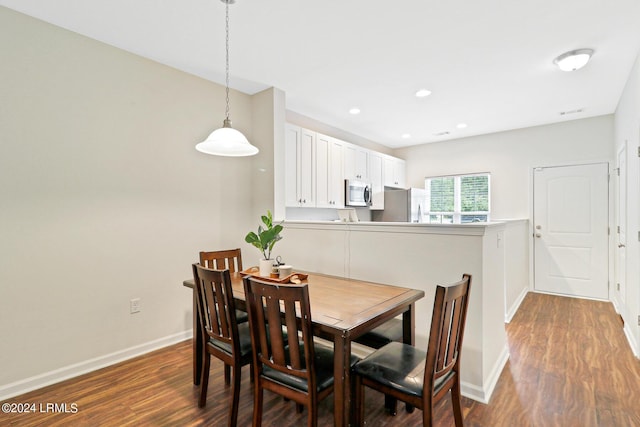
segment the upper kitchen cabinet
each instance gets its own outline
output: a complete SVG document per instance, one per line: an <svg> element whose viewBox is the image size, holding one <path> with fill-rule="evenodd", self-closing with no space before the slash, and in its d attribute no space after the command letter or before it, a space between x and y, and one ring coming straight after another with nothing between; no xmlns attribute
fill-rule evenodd
<svg viewBox="0 0 640 427"><path fill-rule="evenodd" d="M285 202L287 207L315 207L316 167L315 157L316 145L316 133L297 126L287 124L286 128L285 147Z"/></svg>
<svg viewBox="0 0 640 427"><path fill-rule="evenodd" d="M406 188L406 164L405 160L389 156L385 156L384 163L384 186L390 187L401 188Z"/></svg>
<svg viewBox="0 0 640 427"><path fill-rule="evenodd" d="M384 154L372 151L369 154L369 181L371 186L372 198L372 203L369 209L376 210L380 210L384 209Z"/></svg>
<svg viewBox="0 0 640 427"><path fill-rule="evenodd" d="M331 208L340 208L344 207L344 187L343 170L344 142L321 134L316 134L316 207Z"/></svg>
<svg viewBox="0 0 640 427"><path fill-rule="evenodd" d="M345 143L344 166L344 174L346 179L353 179L366 181L369 179L368 164L369 150L353 144Z"/></svg>

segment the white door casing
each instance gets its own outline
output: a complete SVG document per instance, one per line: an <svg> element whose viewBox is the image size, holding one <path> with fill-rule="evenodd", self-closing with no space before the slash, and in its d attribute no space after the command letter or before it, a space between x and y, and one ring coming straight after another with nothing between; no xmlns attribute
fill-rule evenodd
<svg viewBox="0 0 640 427"><path fill-rule="evenodd" d="M626 140L622 147L618 153L617 162L617 195L616 199L617 205L616 228L617 243L616 254L616 290L619 301L623 306L626 302L626 245L627 241L626 224L627 184L626 151Z"/></svg>
<svg viewBox="0 0 640 427"><path fill-rule="evenodd" d="M538 168L534 168L534 222L534 289L538 291L577 297L600 299L608 299L608 163L603 163Z"/></svg>

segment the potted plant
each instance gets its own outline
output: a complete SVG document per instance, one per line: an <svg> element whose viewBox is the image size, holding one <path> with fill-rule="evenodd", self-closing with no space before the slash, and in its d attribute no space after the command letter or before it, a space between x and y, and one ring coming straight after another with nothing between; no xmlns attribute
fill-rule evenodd
<svg viewBox="0 0 640 427"><path fill-rule="evenodd" d="M271 272L273 262L271 258L271 252L276 242L282 239L280 233L283 229L282 223L273 225L273 220L271 212L268 210L266 215L262 215L261 218L263 225L259 225L257 233L249 231L244 240L259 249L263 257L260 261L260 276L268 277Z"/></svg>

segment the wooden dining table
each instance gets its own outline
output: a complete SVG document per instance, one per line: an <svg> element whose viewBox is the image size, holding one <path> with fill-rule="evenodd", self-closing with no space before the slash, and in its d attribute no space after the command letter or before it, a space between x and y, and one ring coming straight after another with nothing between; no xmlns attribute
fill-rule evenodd
<svg viewBox="0 0 640 427"><path fill-rule="evenodd" d="M424 291L396 286L375 283L314 273L310 273L304 282L309 283L309 292L313 330L314 335L333 342L334 348L334 426L348 426L351 405L350 386L350 360L352 341L396 316L402 315L403 323L403 341L414 346L415 336L415 302L424 297ZM193 279L183 281L183 285L193 289L193 378L194 384L199 384L203 353L202 335L197 332L200 328L200 320L197 314L195 290ZM236 272L231 274L235 302L238 309L246 310L246 306L242 278L244 274Z"/></svg>

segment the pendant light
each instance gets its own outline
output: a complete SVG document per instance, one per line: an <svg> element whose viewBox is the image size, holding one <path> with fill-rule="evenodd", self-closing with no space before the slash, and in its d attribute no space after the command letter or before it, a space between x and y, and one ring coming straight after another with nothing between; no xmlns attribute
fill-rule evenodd
<svg viewBox="0 0 640 427"><path fill-rule="evenodd" d="M210 134L206 140L196 145L196 150L206 154L222 156L230 156L235 157L256 155L259 151L258 148L250 144L246 137L239 131L232 128L231 120L229 118L229 4L235 3L235 0L221 0L226 6L226 118L224 119L222 128L217 129Z"/></svg>

